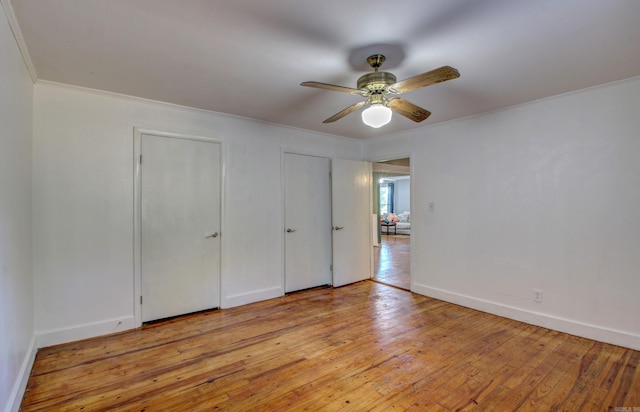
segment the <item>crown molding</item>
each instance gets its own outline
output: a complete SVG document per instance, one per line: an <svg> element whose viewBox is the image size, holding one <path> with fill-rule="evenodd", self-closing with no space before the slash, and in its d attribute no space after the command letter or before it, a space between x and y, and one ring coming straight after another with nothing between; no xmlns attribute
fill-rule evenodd
<svg viewBox="0 0 640 412"><path fill-rule="evenodd" d="M25 41L10 0L0 0L0 4L5 14L16 43L21 54L26 68L34 84L38 78L37 73L32 61Z"/></svg>

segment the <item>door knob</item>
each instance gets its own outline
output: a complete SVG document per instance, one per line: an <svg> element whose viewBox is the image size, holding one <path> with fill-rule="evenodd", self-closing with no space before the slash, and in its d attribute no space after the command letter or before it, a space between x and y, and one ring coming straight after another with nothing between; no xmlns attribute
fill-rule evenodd
<svg viewBox="0 0 640 412"><path fill-rule="evenodd" d="M205 236L206 239L211 238L215 238L219 236L219 233L217 232L215 232L209 235Z"/></svg>
<svg viewBox="0 0 640 412"><path fill-rule="evenodd" d="M335 226L334 228L336 231L344 229L344 227L340 226Z"/></svg>
<svg viewBox="0 0 640 412"><path fill-rule="evenodd" d="M297 232L296 231L296 229L287 228L286 232L289 233Z"/></svg>

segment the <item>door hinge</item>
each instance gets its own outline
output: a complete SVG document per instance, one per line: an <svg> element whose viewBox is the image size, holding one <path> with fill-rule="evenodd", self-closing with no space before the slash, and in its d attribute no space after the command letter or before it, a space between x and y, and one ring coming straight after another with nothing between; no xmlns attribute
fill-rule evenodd
<svg viewBox="0 0 640 412"><path fill-rule="evenodd" d="M333 271L333 266L334 265L330 264L330 271Z"/></svg>
<svg viewBox="0 0 640 412"><path fill-rule="evenodd" d="M143 302L143 298L144 297L140 296L140 303L142 306Z"/></svg>
<svg viewBox="0 0 640 412"><path fill-rule="evenodd" d="M329 172L329 177L331 180L332 176L332 172Z"/></svg>
<svg viewBox="0 0 640 412"><path fill-rule="evenodd" d="M141 155L139 155L139 163L142 164L142 162L143 156Z"/></svg>

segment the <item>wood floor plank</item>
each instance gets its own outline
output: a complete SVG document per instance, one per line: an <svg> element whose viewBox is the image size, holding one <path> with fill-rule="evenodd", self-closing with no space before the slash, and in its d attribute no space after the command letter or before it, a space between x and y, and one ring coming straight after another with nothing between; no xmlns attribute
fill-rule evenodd
<svg viewBox="0 0 640 412"><path fill-rule="evenodd" d="M575 355L576 352L587 350L584 340L576 339L569 339L552 354L556 357L555 361L545 360L544 364L541 364L534 374L535 378L531 379L528 386L524 386L522 390L526 395L514 410L523 411L533 411L546 410L544 405L557 403L557 399L554 394L557 384L561 381L564 376L571 375L575 369L579 367L579 359ZM527 392L530 387L532 389Z"/></svg>
<svg viewBox="0 0 640 412"><path fill-rule="evenodd" d="M410 247L410 236L403 235L399 236L393 236L383 235L379 246L374 248L374 269L373 280L386 284L409 290L411 287L410 264L410 256L411 252Z"/></svg>
<svg viewBox="0 0 640 412"><path fill-rule="evenodd" d="M620 372L614 381L614 384L607 395L606 401L615 407L622 407L629 406L628 401L629 398L637 398L638 387L632 387L632 383L640 361L640 352L637 351L627 350L622 358ZM638 406L636 405L631 405L631 407Z"/></svg>
<svg viewBox="0 0 640 412"><path fill-rule="evenodd" d="M400 391L392 398L388 398L381 402L376 404L374 410L386 410L387 408L399 406L405 408L416 406L423 408L432 408L436 401L447 395L453 386L449 381L461 375L464 370L486 356L485 348L472 338L470 338L467 345L458 348L456 352L450 352L444 357L440 359L431 356L415 363L427 365L434 365L433 369L423 367L419 370L410 372L410 375L413 379L404 391ZM509 322L505 318L495 322L486 322L486 326L501 326L502 321ZM447 354L446 350L439 350L432 352L439 355ZM530 327L543 332L548 331L541 328ZM518 324L526 328L530 325ZM464 352L468 355L463 356Z"/></svg>
<svg viewBox="0 0 640 412"><path fill-rule="evenodd" d="M340 288L315 289L237 308L205 312L150 324L136 330L39 350L22 403L22 411L83 410L97 411L322 410L358 411L419 410L459 410L604 410L618 406L640 406L640 352L581 338L468 309L367 280Z"/></svg>

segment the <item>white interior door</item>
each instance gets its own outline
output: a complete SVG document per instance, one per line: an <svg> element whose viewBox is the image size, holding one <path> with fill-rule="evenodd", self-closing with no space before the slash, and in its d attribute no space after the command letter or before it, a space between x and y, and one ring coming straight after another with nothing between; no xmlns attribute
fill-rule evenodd
<svg viewBox="0 0 640 412"><path fill-rule="evenodd" d="M285 228L285 293L317 286L331 284L331 217L330 160L326 158L284 153L284 218Z"/></svg>
<svg viewBox="0 0 640 412"><path fill-rule="evenodd" d="M372 273L371 262L371 226L370 222L371 208L371 164L367 162L333 159L332 164L332 187L333 255L333 286L339 286L370 278Z"/></svg>
<svg viewBox="0 0 640 412"><path fill-rule="evenodd" d="M220 244L221 146L218 142L167 137L144 134L140 137L142 158L140 182L141 226L141 270L142 322L218 307L220 298Z"/></svg>

